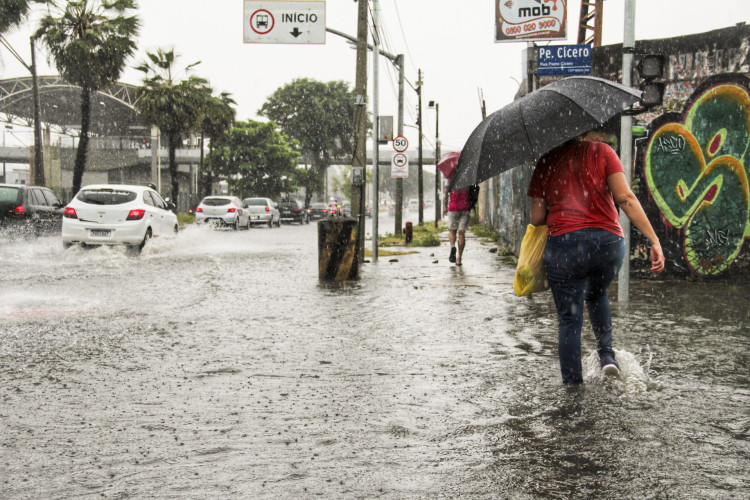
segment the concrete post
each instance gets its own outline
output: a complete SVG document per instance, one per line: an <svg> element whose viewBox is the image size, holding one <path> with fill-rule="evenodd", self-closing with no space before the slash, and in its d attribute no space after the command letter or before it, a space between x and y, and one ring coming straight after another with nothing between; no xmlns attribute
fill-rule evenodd
<svg viewBox="0 0 750 500"><path fill-rule="evenodd" d="M634 25L635 13L635 0L625 0L624 31L622 66L622 84L630 88L631 84L633 57L635 42L635 29ZM618 301L623 302L629 301L630 246L630 221L621 209L620 212L620 222L625 238L626 253L618 277ZM626 179L629 186L632 180L633 147L632 132L632 116L621 116L620 155Z"/></svg>

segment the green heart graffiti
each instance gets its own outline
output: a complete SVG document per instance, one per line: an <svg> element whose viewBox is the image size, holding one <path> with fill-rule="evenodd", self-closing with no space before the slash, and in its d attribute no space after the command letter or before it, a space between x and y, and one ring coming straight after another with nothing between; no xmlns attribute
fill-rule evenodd
<svg viewBox="0 0 750 500"><path fill-rule="evenodd" d="M750 237L750 193L748 189L748 172L744 164L750 143L750 95L745 87L734 84L721 84L704 90L685 111L683 123L667 123L657 129L649 141L645 161L645 175L648 188L666 221L682 231L683 254L692 273L702 276L715 275L725 271L739 254L745 238Z"/></svg>

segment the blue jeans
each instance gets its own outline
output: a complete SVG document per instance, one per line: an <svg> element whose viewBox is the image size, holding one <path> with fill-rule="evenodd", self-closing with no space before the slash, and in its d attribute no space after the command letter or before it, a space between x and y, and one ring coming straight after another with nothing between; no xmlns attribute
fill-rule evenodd
<svg viewBox="0 0 750 500"><path fill-rule="evenodd" d="M548 238L544 256L546 270L558 315L558 349L563 384L582 383L581 334L583 319L583 302L585 301L597 344L597 349L602 365L613 362L611 314L607 288L619 271L625 254L625 240L621 237L600 228L588 228Z"/></svg>

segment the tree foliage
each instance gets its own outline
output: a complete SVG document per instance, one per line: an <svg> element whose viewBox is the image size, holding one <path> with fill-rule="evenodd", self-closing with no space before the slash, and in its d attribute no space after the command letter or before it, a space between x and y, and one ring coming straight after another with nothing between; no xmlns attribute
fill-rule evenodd
<svg viewBox="0 0 750 500"><path fill-rule="evenodd" d="M305 204L308 205L314 193L322 194L324 173L336 158L350 158L353 154L355 142L354 120L355 98L347 83L342 81L334 81L326 83L306 78L297 79L275 91L259 111L260 115L265 116L277 123L283 133L299 143L302 159L309 164L309 168L301 169L297 174L297 178L306 191Z"/></svg>
<svg viewBox="0 0 750 500"><path fill-rule="evenodd" d="M203 151L203 136L208 137L210 154L213 150L214 144L230 130L234 123L236 115L236 111L232 106L237 103L231 98L229 93L223 92L217 96L209 95L203 102L203 116L201 122L201 155ZM202 196L206 196L211 194L211 187L213 183L213 174L210 161L212 156L209 154L209 160L207 164L202 159L200 172Z"/></svg>
<svg viewBox="0 0 750 500"><path fill-rule="evenodd" d="M19 25L27 16L29 12L32 3L47 3L49 0L2 0L0 3L0 35Z"/></svg>
<svg viewBox="0 0 750 500"><path fill-rule="evenodd" d="M155 53L146 54L149 60L136 68L144 73L143 85L139 90L136 104L141 120L147 125L156 125L167 139L172 200L176 205L179 195L179 186L177 174L176 149L190 132L199 130L204 113L204 104L212 93L205 79L192 75L178 80L175 74L175 63L178 56L173 49L167 50L158 49ZM195 62L185 68L186 73L200 62Z"/></svg>
<svg viewBox="0 0 750 500"><path fill-rule="evenodd" d="M73 186L74 191L79 191L86 164L89 138L91 94L108 87L119 79L125 67L127 59L133 55L136 49L135 39L139 32L140 24L137 17L127 15L129 11L137 9L136 0L69 0L63 10L54 15L50 13L43 18L34 36L41 39L48 49L61 76L70 83L81 87L81 131L74 169Z"/></svg>
<svg viewBox="0 0 750 500"><path fill-rule="evenodd" d="M218 139L210 156L211 164L214 172L224 176L227 180L231 193L241 197L255 196L276 198L283 192L294 189L294 179L299 153L292 142L283 134L278 131L274 122L266 123L250 120L242 122L238 122L229 132Z"/></svg>

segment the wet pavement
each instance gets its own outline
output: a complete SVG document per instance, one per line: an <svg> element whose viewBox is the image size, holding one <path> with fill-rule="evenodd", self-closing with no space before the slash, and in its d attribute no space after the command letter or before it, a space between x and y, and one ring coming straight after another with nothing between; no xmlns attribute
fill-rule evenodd
<svg viewBox="0 0 750 500"><path fill-rule="evenodd" d="M655 498L750 498L750 286L655 280L632 281L630 304L614 305L615 347L623 372L620 379L604 379L598 374L593 336L584 324L585 386L576 390L563 389L558 372L554 307L548 293L529 299L513 296L513 268L489 250L494 246L470 237L461 269L448 263L448 244L362 265L360 281L336 285L318 282L316 224L235 232L187 228L175 240L153 241L137 258L117 248L63 250L59 238L0 242L0 495L4 498L439 498ZM381 220L381 230L393 231L388 220Z"/></svg>

